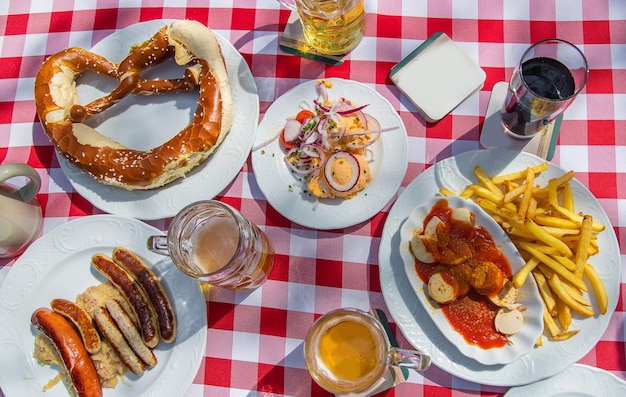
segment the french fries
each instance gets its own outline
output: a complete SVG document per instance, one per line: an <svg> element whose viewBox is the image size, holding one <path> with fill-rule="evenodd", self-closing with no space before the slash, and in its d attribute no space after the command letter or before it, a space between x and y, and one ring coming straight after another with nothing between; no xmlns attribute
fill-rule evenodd
<svg viewBox="0 0 626 397"><path fill-rule="evenodd" d="M459 195L473 200L496 220L507 233L527 262L511 279L515 287L519 288L531 278L535 280L545 307L544 328L550 340L555 341L568 340L580 331L570 329L573 318L583 318L606 314L608 307L608 295L601 279L589 259L599 252L597 234L605 230L605 225L597 222L588 214L576 213L575 199L569 182L574 178L573 170L550 180L543 186L536 186L536 177L548 168L548 162L508 174L489 177L479 165L473 169L477 182L470 185ZM439 191L446 196L455 194L450 189L443 188ZM586 296L595 295L595 306Z"/></svg>

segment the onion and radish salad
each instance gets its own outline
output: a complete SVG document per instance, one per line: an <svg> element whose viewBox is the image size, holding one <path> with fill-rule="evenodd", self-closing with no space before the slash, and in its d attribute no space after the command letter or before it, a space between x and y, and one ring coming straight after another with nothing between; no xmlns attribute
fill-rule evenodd
<svg viewBox="0 0 626 397"><path fill-rule="evenodd" d="M315 85L317 97L311 104L301 104L302 109L293 118L289 118L278 135L263 143L252 150L260 148L277 139L284 153L285 162L291 171L305 182L310 193L320 198L330 198L334 197L349 198L365 188L372 181L368 163L365 158L368 148L377 141L382 133L394 130L399 127L382 129L379 122L372 116L364 112L368 104L357 106L345 97L330 101L328 92L332 85L321 79Z"/></svg>

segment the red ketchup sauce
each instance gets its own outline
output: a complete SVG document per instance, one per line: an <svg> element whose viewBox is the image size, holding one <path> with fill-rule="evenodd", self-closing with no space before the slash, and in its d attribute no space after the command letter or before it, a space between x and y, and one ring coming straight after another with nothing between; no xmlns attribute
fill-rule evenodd
<svg viewBox="0 0 626 397"><path fill-rule="evenodd" d="M496 331L494 321L498 308L485 296L471 289L469 293L447 304L439 304L440 308L453 329L460 334L468 343L484 349L499 348L503 347L507 342L506 336ZM440 200L431 210L424 220L424 227L433 216L437 216L445 223L451 226L451 234L460 239L464 239L468 242L472 252L472 257L481 261L491 261L499 267L507 278L511 278L512 272L509 262L499 249L488 231L483 226L476 226L474 235L467 239L468 232L456 227L450 221L452 209L448 207L446 200ZM436 263L427 264L415 259L415 268L418 276L426 285L432 275L450 267Z"/></svg>

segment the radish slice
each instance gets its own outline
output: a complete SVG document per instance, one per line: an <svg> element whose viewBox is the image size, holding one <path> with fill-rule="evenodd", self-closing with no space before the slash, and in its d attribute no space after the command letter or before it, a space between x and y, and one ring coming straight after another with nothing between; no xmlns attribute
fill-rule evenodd
<svg viewBox="0 0 626 397"><path fill-rule="evenodd" d="M329 157L324 168L325 177L330 187L335 190L340 192L344 192L348 191L354 187L358 180L360 172L360 166L356 157L351 152L337 152ZM337 173L341 171L341 175Z"/></svg>
<svg viewBox="0 0 626 397"><path fill-rule="evenodd" d="M283 137L286 142L292 142L299 138L301 131L302 124L298 121L294 119L289 119L286 123L284 129Z"/></svg>

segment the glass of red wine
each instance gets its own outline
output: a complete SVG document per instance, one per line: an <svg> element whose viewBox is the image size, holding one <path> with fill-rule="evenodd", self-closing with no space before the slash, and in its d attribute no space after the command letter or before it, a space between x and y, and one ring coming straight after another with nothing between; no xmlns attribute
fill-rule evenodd
<svg viewBox="0 0 626 397"><path fill-rule="evenodd" d="M516 138L529 139L537 134L545 131L549 123L566 110L574 100L577 95L584 87L588 78L589 70L587 61L583 53L575 45L560 39L547 39L534 44L525 51L510 80L506 99L503 104L501 112L501 121L504 132Z"/></svg>

